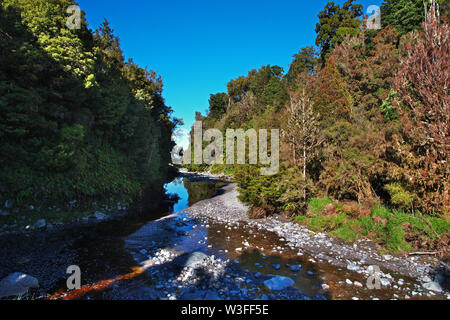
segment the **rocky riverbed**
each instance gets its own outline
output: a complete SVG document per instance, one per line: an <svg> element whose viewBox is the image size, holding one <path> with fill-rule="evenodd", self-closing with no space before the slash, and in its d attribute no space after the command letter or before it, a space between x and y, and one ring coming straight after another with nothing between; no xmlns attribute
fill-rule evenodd
<svg viewBox="0 0 450 320"><path fill-rule="evenodd" d="M211 300L266 299L450 299L445 263L436 260L422 257L396 257L387 254L380 255L375 244L367 240L349 244L333 239L322 233L315 233L302 226L277 216L259 220L249 220L246 215L248 208L238 201L236 185L220 183L218 177L203 175L184 174L184 181L177 181L175 190L186 189L189 199L180 199L181 211L153 221L137 222L126 232L97 239L106 243L77 248L76 252L94 250L95 254L71 257L72 262L81 259L100 259L82 266L82 270L89 269L80 290L66 291L61 274L58 285L41 289L39 298L62 299L207 299ZM79 241L86 245L88 240L84 238ZM93 241L95 236L90 234L89 239ZM64 247L70 254L74 251ZM183 198L183 192L176 191Z"/></svg>

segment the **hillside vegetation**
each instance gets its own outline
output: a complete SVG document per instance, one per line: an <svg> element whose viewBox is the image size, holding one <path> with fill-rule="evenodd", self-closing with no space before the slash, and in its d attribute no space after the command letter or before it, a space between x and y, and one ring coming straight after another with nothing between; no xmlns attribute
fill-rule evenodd
<svg viewBox="0 0 450 320"><path fill-rule="evenodd" d="M42 207L66 208L99 201L117 203L117 199L127 202L140 196L147 186L162 183L167 177L172 145L171 136L176 123L169 119L172 111L164 102L162 95L163 85L160 77L153 71L139 67L131 60L125 61L119 42L106 20L95 32L88 29L84 16L80 29L70 30L66 25L68 17L67 8L75 3L71 0L3 0L0 4L0 194L1 205L8 211Z"/></svg>
<svg viewBox="0 0 450 320"><path fill-rule="evenodd" d="M295 55L287 73L279 66L264 66L229 82L226 92L211 94L209 112L204 116L197 112L196 120L203 121L203 128L217 128L225 132L226 128L261 129L280 128L282 133L281 150L282 165L279 173L273 176L261 176L256 165L190 165L189 170L207 170L232 172L239 186L241 200L253 207L248 214L259 217L276 213L292 217L316 230L325 230L338 237L350 241L362 237L371 237L392 251L429 250L448 251L449 219L449 175L448 160L450 144L449 135L450 100L448 87L450 71L448 9L444 3L438 15L438 4L434 1L425 14L422 0L384 1L381 9L383 27L378 30L366 30L363 23L362 7L348 0L341 6L329 3L319 15L319 22L316 27L318 52L312 47L304 47ZM399 5L410 10L396 10Z"/></svg>

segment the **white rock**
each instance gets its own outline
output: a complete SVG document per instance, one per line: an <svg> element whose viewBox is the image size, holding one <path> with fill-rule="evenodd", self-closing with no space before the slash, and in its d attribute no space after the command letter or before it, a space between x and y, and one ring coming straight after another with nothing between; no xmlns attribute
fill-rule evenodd
<svg viewBox="0 0 450 320"><path fill-rule="evenodd" d="M194 269L199 266L206 261L209 257L205 254L201 252L195 252L193 253L192 253L184 264L185 267L193 268Z"/></svg>
<svg viewBox="0 0 450 320"><path fill-rule="evenodd" d="M423 283L423 287L428 290L438 292L442 292L442 289L439 283L435 282L429 282L424 284Z"/></svg>
<svg viewBox="0 0 450 320"><path fill-rule="evenodd" d="M291 278L280 276L276 276L268 280L264 281L265 286L269 289L271 290L280 291L294 285L296 283Z"/></svg>
<svg viewBox="0 0 450 320"><path fill-rule="evenodd" d="M24 294L31 288L35 288L39 287L38 279L23 273L17 272L9 275L5 278L0 281L0 298L7 297L15 296L19 296Z"/></svg>
<svg viewBox="0 0 450 320"><path fill-rule="evenodd" d="M382 278L381 277L380 282L382 286L390 286L390 282L389 280L385 278Z"/></svg>
<svg viewBox="0 0 450 320"><path fill-rule="evenodd" d="M360 269L361 268L357 265L353 264L349 264L348 266L347 264L347 269L352 271L356 271Z"/></svg>

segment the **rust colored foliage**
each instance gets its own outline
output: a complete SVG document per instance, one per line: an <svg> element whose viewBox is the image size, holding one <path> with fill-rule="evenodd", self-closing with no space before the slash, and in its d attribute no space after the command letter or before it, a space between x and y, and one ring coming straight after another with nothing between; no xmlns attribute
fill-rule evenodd
<svg viewBox="0 0 450 320"><path fill-rule="evenodd" d="M440 212L448 215L449 205L448 183L449 175L448 163L450 145L449 132L450 109L449 100L449 81L450 71L449 64L450 58L449 37L450 29L447 24L440 25L434 7L432 7L426 23L424 25L424 35L417 35L418 41L408 44L406 57L402 62L402 66L394 82L394 90L399 93L399 109L402 115L402 133L395 137L392 149L397 153L401 170L396 172L397 178L401 179L417 195L414 202L419 209L432 213Z"/></svg>
<svg viewBox="0 0 450 320"><path fill-rule="evenodd" d="M336 65L334 56L331 56L327 62L325 67L320 71L317 78L316 95L315 103L316 111L321 113L323 125L328 125L339 119L349 120L351 113L352 98L348 90L347 85Z"/></svg>
<svg viewBox="0 0 450 320"><path fill-rule="evenodd" d="M260 207L254 207L250 209L249 218L252 219L262 219L267 217L267 213L266 210Z"/></svg>

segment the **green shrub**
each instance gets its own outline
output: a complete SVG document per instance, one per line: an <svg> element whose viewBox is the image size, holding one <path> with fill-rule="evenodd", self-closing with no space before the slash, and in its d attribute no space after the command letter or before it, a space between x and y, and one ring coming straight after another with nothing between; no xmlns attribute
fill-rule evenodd
<svg viewBox="0 0 450 320"><path fill-rule="evenodd" d="M406 190L401 184L397 183L393 183L388 185L384 188L388 191L391 199L391 203L398 208L404 210L410 209L414 199L414 195Z"/></svg>

